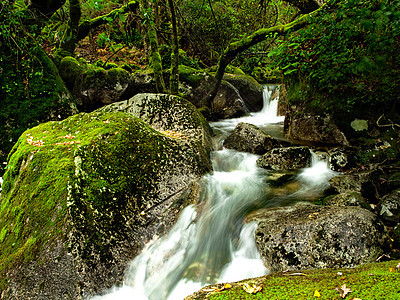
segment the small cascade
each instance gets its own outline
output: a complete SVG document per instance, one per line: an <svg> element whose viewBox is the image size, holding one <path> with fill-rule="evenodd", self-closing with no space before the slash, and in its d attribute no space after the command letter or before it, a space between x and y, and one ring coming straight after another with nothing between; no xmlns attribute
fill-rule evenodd
<svg viewBox="0 0 400 300"><path fill-rule="evenodd" d="M224 133L233 131L237 124L241 122L249 123L257 126L261 126L267 124L273 124L282 123L286 117L282 116L278 116L277 112L278 112L279 97L277 96L271 100L271 97L277 92L278 86L274 85L265 85L263 91L263 107L261 111L253 113L251 113L247 116L239 118L228 119L215 122L211 123L212 129L218 130Z"/></svg>

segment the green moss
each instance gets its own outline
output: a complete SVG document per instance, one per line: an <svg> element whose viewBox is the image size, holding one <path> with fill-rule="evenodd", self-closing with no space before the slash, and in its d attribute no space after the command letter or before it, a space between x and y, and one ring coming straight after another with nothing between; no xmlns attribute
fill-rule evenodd
<svg viewBox="0 0 400 300"><path fill-rule="evenodd" d="M334 289L345 285L353 291L348 294L346 298L357 298L365 300L380 299L400 299L400 271L395 269L399 261L389 261L391 262L367 264L356 268L344 269L331 269L302 271L303 276L288 276L290 273L279 273L252 280L248 280L238 283L232 284L233 287L221 292L195 297L191 299L208 299L212 300L221 299L275 299L279 300L284 299L341 299L339 293ZM244 282L251 284L262 285L262 291L255 294L250 294L244 291L243 286ZM318 298L314 296L315 291L318 291L320 295Z"/></svg>
<svg viewBox="0 0 400 300"><path fill-rule="evenodd" d="M75 81L77 77L78 77L83 73L83 69L79 62L74 58L70 56L66 56L68 57L65 57L61 60L59 69L61 78L64 80L68 88L72 89Z"/></svg>

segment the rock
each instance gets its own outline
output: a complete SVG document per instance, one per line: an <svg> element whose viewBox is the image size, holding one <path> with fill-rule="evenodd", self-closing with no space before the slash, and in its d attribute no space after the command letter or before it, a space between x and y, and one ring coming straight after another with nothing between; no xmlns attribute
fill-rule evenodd
<svg viewBox="0 0 400 300"><path fill-rule="evenodd" d="M139 106L136 110L147 120L152 120L153 127L128 112L116 111L111 108L73 116L60 122L48 122L31 129L22 135L13 149L2 186L0 216L0 259L2 263L0 267L2 297L6 299L82 299L98 293L116 284L121 284L126 266L151 238L163 233L171 227L185 205L196 198L196 185L192 183L211 170L211 164L208 154L211 147L208 127L204 127L204 119L191 104L178 97L154 96L154 102L149 94L137 103L153 102L148 110ZM160 119L159 110L170 115Z"/></svg>
<svg viewBox="0 0 400 300"><path fill-rule="evenodd" d="M310 114L299 114L291 113L285 117L285 126L287 129L287 135L289 139L299 141L313 142L318 143L340 145L350 145L345 135L340 130L329 115L325 116Z"/></svg>
<svg viewBox="0 0 400 300"><path fill-rule="evenodd" d="M398 189L383 197L380 202L378 207L379 209L379 213L382 219L390 223L395 224L400 223L400 189Z"/></svg>
<svg viewBox="0 0 400 300"><path fill-rule="evenodd" d="M72 92L81 111L89 112L110 103L117 102L122 100L132 93L130 90L132 87L132 77L129 72L121 68L115 68L108 70L98 67L96 68L91 68L80 76L76 78Z"/></svg>
<svg viewBox="0 0 400 300"><path fill-rule="evenodd" d="M204 114L211 120L216 120L243 116L247 112L249 111L241 95L246 93L246 91L255 90L255 85L253 80L249 76L248 80L243 80L248 76L240 75L232 75L230 78L237 76L241 77L240 83L237 88L228 81L223 80L216 96L208 109L210 113ZM215 78L211 75L202 70L196 70L196 69L181 65L179 68L179 79L180 81L179 90L181 94L198 108L205 111L206 105L203 101L206 97L215 83ZM132 95L138 93L153 93L156 91L153 73L146 71L133 73L133 86L131 90L135 91ZM256 102L257 92L254 91L247 96L248 101ZM262 104L262 94L259 100ZM235 82L239 82L238 78Z"/></svg>
<svg viewBox="0 0 400 300"><path fill-rule="evenodd" d="M255 112L260 111L263 107L263 87L253 78L249 76L243 75L231 74L225 73L223 79L233 85L239 92L246 106L251 112Z"/></svg>
<svg viewBox="0 0 400 300"><path fill-rule="evenodd" d="M350 267L360 264L374 261L383 251L382 247L386 238L384 227L373 213L358 207L324 207L312 205L294 206L262 210L251 215L246 220L251 221L257 221L259 225L255 234L257 245L265 265L272 272L287 270L295 270L315 268Z"/></svg>
<svg viewBox="0 0 400 300"><path fill-rule="evenodd" d="M239 123L231 134L225 139L223 144L225 148L246 152L257 154L263 154L272 149L279 147L283 145L289 145L289 143L277 140L273 138L268 134L261 129L254 125L246 123Z"/></svg>
<svg viewBox="0 0 400 300"><path fill-rule="evenodd" d="M267 169L280 170L291 170L303 168L311 166L311 154L308 147L301 146L299 147L275 148L266 153L257 160L257 166Z"/></svg>
<svg viewBox="0 0 400 300"><path fill-rule="evenodd" d="M365 198L370 202L374 203L379 196L379 183L377 179L379 175L377 171L365 171L363 172L355 173L351 174L339 175L334 177L329 180L329 182L334 191L338 193L355 192L359 192Z"/></svg>
<svg viewBox="0 0 400 300"><path fill-rule="evenodd" d="M243 115L249 111L248 110L239 92L233 85L226 81L222 81L217 93L211 104L211 116L212 120L226 119L231 118L244 116Z"/></svg>
<svg viewBox="0 0 400 300"><path fill-rule="evenodd" d="M323 204L329 206L359 206L370 210L371 208L368 204L366 200L361 194L360 192L346 192L336 195L332 195L327 197L322 200Z"/></svg>

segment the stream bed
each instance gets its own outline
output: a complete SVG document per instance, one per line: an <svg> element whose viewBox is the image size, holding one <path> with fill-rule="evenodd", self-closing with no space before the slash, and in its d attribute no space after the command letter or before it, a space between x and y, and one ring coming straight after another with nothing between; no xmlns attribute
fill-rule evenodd
<svg viewBox="0 0 400 300"><path fill-rule="evenodd" d="M245 216L257 209L290 205L303 201L314 201L329 186L328 181L335 173L328 168L326 162L320 161L314 153L311 167L293 172L293 179L281 186L271 186L270 182L275 172L262 169L256 166L257 155L222 148L223 140L235 127L240 122L250 123L258 126L277 139L283 139L283 116L277 116L278 98L270 99L276 88L275 86L264 86L264 107L261 111L242 118L232 119L210 123L217 135L214 140L216 150L212 153L213 173L205 176L200 182L202 189L200 203L196 206L192 204L183 210L178 221L166 236L151 241L135 259L128 266L122 286L113 288L104 295L94 297L93 300L106 299L129 299L142 300L182 299L206 285L222 282L230 282L263 275L269 272L264 266L254 240L254 233L258 224L244 222Z"/></svg>

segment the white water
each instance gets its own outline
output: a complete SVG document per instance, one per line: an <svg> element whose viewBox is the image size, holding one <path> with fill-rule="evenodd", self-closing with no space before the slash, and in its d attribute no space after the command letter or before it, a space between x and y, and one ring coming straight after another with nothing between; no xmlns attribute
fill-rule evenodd
<svg viewBox="0 0 400 300"><path fill-rule="evenodd" d="M284 205L296 201L313 198L326 188L327 180L335 174L327 169L327 163L318 161L314 154L312 166L301 171L297 177L299 188L285 196L276 196L265 180L268 171L256 167L257 155L223 149L214 152L212 156L214 172L204 177L201 183L203 188L199 207L189 206L183 210L178 221L166 236L150 242L141 253L132 261L126 273L123 286L114 289L104 296L97 296L91 299L133 299L137 300L160 299L182 299L205 285L221 282L230 282L263 275L268 273L262 262L254 241L254 234L257 224L244 224L243 219L250 212L259 208ZM212 126L224 132L232 131L238 122L246 122L268 127L268 123L282 122L283 117L276 117L277 99L275 104L265 106L262 111L247 117L213 123Z"/></svg>

